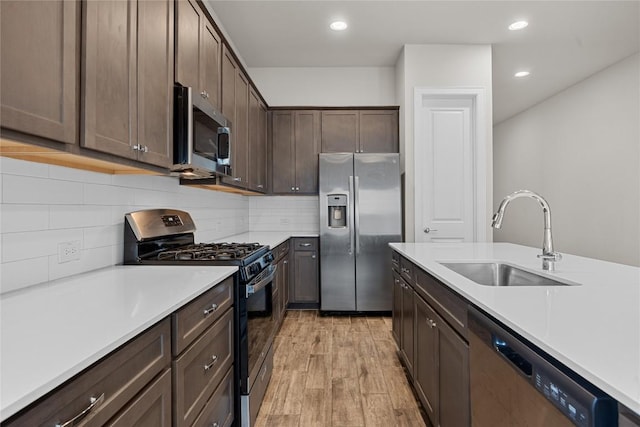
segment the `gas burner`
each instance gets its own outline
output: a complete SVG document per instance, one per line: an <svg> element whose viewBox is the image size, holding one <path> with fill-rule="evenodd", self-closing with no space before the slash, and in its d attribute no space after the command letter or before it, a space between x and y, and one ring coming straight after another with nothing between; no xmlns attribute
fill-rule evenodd
<svg viewBox="0 0 640 427"><path fill-rule="evenodd" d="M262 245L255 243L214 243L210 244L195 244L175 249L164 251L157 255L157 259L161 261L166 260L175 260L179 261L192 260L234 260L243 259L262 247Z"/></svg>

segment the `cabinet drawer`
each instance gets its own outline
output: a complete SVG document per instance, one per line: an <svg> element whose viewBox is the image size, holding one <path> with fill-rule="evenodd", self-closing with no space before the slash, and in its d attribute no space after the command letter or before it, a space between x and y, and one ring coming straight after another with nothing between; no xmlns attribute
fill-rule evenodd
<svg viewBox="0 0 640 427"><path fill-rule="evenodd" d="M230 309L186 350L182 355L173 362L174 390L174 426L179 427L191 425L233 363L233 309Z"/></svg>
<svg viewBox="0 0 640 427"><path fill-rule="evenodd" d="M402 257L400 259L400 270L401 276L411 284L415 283L415 272L416 268L413 263L406 259Z"/></svg>
<svg viewBox="0 0 640 427"><path fill-rule="evenodd" d="M221 427L227 427L231 425L234 419L233 369L230 369L194 423L192 427L210 427L214 426Z"/></svg>
<svg viewBox="0 0 640 427"><path fill-rule="evenodd" d="M131 427L146 426L169 427L171 422L171 374L168 369L148 387L120 414L107 425L110 427Z"/></svg>
<svg viewBox="0 0 640 427"><path fill-rule="evenodd" d="M392 269L399 273L400 271L400 256L398 252L392 251Z"/></svg>
<svg viewBox="0 0 640 427"><path fill-rule="evenodd" d="M417 269L416 290L457 332L466 338L467 336L467 304L464 299L460 297L451 291L443 284L424 271Z"/></svg>
<svg viewBox="0 0 640 427"><path fill-rule="evenodd" d="M102 426L117 413L161 371L170 364L170 322L167 318L78 375L37 403L32 408L3 424L3 427L16 426L37 426L62 424L72 419L93 405L83 420L83 426Z"/></svg>
<svg viewBox="0 0 640 427"><path fill-rule="evenodd" d="M317 251L318 244L317 242L317 238L293 238L293 251Z"/></svg>
<svg viewBox="0 0 640 427"><path fill-rule="evenodd" d="M289 252L289 240L287 240L287 241L279 245L273 250L275 261L278 261Z"/></svg>
<svg viewBox="0 0 640 427"><path fill-rule="evenodd" d="M233 277L229 277L221 283L217 285L202 295L173 314L173 343L172 348L174 357L178 355L192 342L221 316L233 303Z"/></svg>

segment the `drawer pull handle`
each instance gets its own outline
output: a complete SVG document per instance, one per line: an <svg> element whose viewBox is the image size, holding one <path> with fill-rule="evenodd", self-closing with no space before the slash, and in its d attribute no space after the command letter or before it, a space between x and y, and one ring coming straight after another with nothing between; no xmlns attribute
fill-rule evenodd
<svg viewBox="0 0 640 427"><path fill-rule="evenodd" d="M212 427L219 427L219 423L217 422L213 422L211 426Z"/></svg>
<svg viewBox="0 0 640 427"><path fill-rule="evenodd" d="M305 247L310 247L311 245L311 243L301 243L300 246Z"/></svg>
<svg viewBox="0 0 640 427"><path fill-rule="evenodd" d="M431 319L427 317L426 320L427 323L430 328L434 328L436 326L436 322L435 322Z"/></svg>
<svg viewBox="0 0 640 427"><path fill-rule="evenodd" d="M211 363L207 364L204 365L204 370L206 371L212 368L217 361L218 357L215 355L214 355L210 358L212 359Z"/></svg>
<svg viewBox="0 0 640 427"><path fill-rule="evenodd" d="M55 424L55 427L71 427L76 425L80 421L84 418L95 408L101 403L103 402L105 396L103 392L98 398L90 397L90 403L88 407L72 418L65 422Z"/></svg>
<svg viewBox="0 0 640 427"><path fill-rule="evenodd" d="M211 305L211 307L204 310L204 315L205 317L214 312L218 309L218 305L214 303L214 304Z"/></svg>

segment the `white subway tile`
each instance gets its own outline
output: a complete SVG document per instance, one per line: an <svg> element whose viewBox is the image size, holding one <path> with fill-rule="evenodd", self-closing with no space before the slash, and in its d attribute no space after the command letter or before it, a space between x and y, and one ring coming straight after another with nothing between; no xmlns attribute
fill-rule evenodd
<svg viewBox="0 0 640 427"><path fill-rule="evenodd" d="M0 172L3 174L9 174L21 176L41 177L45 178L49 176L49 165L45 164L21 160L5 157L0 157Z"/></svg>
<svg viewBox="0 0 640 427"><path fill-rule="evenodd" d="M49 280L53 280L109 266L115 265L113 256L114 252L111 246L98 248L86 249L81 250L81 259L63 263L58 263L58 256L49 256Z"/></svg>
<svg viewBox="0 0 640 427"><path fill-rule="evenodd" d="M112 175L84 170L65 167L54 165L49 165L49 177L53 179L86 183L105 184L111 185Z"/></svg>
<svg viewBox="0 0 640 427"><path fill-rule="evenodd" d="M83 188L84 196L84 204L91 205L133 205L135 200L134 193L136 191L125 187L118 187L110 185L85 184Z"/></svg>
<svg viewBox="0 0 640 427"><path fill-rule="evenodd" d="M0 204L1 216L1 233L28 231L45 230L49 228L49 205L21 204Z"/></svg>
<svg viewBox="0 0 640 427"><path fill-rule="evenodd" d="M123 223L119 224L99 227L91 227L83 229L84 237L84 248L89 249L108 246L121 246L124 244L123 229Z"/></svg>
<svg viewBox="0 0 640 427"><path fill-rule="evenodd" d="M59 205L50 207L50 229L71 229L84 227L88 227L112 225L111 218L111 210L109 206L81 205Z"/></svg>
<svg viewBox="0 0 640 427"><path fill-rule="evenodd" d="M43 257L35 258L13 262L3 263L0 266L0 293L3 293L27 287L35 284L44 282L48 280L48 257Z"/></svg>
<svg viewBox="0 0 640 427"><path fill-rule="evenodd" d="M112 175L112 182L114 186L134 188L154 190L154 181L158 178L153 175Z"/></svg>
<svg viewBox="0 0 640 427"><path fill-rule="evenodd" d="M50 255L54 255L57 257L59 243L73 241L83 241L83 233L82 229L64 229L62 230L54 230L27 232L7 233L3 233L1 237L2 251L2 263L35 258Z"/></svg>
<svg viewBox="0 0 640 427"><path fill-rule="evenodd" d="M23 176L11 175L4 175L3 180L3 203L62 204L83 204L83 184L76 182L56 180L45 178Z"/></svg>

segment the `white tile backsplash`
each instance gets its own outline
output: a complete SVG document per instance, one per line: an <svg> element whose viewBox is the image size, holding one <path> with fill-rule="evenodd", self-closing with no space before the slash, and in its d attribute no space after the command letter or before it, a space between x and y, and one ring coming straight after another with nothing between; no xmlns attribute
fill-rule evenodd
<svg viewBox="0 0 640 427"><path fill-rule="evenodd" d="M250 231L289 231L315 233L319 231L318 196L263 196L249 197L179 185L179 180L173 177L146 175L109 175L0 157L0 261L0 294L43 282L122 263L124 214L135 210L161 207L185 210L193 216L197 229L195 236L196 242L207 242ZM81 241L80 260L58 263L58 244L74 240Z"/></svg>
<svg viewBox="0 0 640 427"><path fill-rule="evenodd" d="M173 177L148 175L109 175L0 157L0 261L0 294L42 282L122 263L124 214L135 210L161 207L181 209L191 213L197 225L196 241L211 241L230 235L249 231L249 197L181 186L178 179ZM82 248L79 260L58 263L58 244L79 239Z"/></svg>

